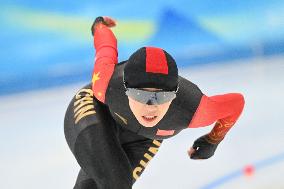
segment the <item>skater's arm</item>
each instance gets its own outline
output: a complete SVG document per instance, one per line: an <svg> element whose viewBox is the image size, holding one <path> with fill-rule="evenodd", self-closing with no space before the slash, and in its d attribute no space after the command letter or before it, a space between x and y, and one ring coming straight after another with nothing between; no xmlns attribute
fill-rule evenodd
<svg viewBox="0 0 284 189"><path fill-rule="evenodd" d="M219 95L210 97L203 95L197 110L190 124L189 123L189 128L194 128L206 126L211 124L217 121L214 127L211 132L207 134L202 136L195 140L192 146L188 151L188 155L189 155L191 159L206 159L212 157L218 145L223 139L228 131L230 130L237 120L242 112L245 103L243 95L236 93L228 93L230 94Z"/></svg>
<svg viewBox="0 0 284 189"><path fill-rule="evenodd" d="M224 138L226 134L235 123L241 114L245 103L243 95L238 93L227 93L229 94L219 95L209 97L204 94L202 98L198 108L190 124L189 123L189 128L194 128L206 126L216 122L214 127L208 135L211 143L218 143Z"/></svg>
<svg viewBox="0 0 284 189"><path fill-rule="evenodd" d="M95 58L95 62L92 79L92 87L95 97L102 102L106 101L105 100L105 93L114 70L114 68L118 61L117 58L117 42L116 38L113 33L109 27L115 26L115 22L111 18L105 17L98 17L94 23L92 27L92 33L94 36L94 45L96 52Z"/></svg>

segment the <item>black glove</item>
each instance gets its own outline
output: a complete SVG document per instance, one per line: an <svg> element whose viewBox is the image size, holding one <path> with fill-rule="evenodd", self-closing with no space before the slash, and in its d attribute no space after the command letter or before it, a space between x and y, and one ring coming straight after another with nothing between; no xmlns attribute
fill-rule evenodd
<svg viewBox="0 0 284 189"><path fill-rule="evenodd" d="M202 136L196 140L195 140L193 145L192 148L196 151L192 153L190 157L192 159L207 159L213 156L216 149L219 143L216 144L208 142L210 141L208 135L203 135L205 136Z"/></svg>
<svg viewBox="0 0 284 189"><path fill-rule="evenodd" d="M96 25L100 23L104 23L104 18L101 16L100 16L96 18L92 25L91 29L92 35L94 35L95 27Z"/></svg>
<svg viewBox="0 0 284 189"><path fill-rule="evenodd" d="M105 17L100 16L96 18L92 25L91 30L93 36L94 36L95 30L96 25L100 23L101 23L109 27L113 27L116 26L116 21L110 17L104 16Z"/></svg>

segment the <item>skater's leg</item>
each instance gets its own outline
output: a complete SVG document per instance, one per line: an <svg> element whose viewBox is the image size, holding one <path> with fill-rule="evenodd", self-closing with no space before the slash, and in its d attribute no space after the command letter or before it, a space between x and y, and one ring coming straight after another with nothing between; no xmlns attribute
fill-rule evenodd
<svg viewBox="0 0 284 189"><path fill-rule="evenodd" d="M150 161L156 154L157 153L160 146L161 146L162 140L154 140L146 138L142 136L140 136L130 131L123 129L121 133L120 139L123 147L131 163L132 169L132 179L133 185L135 182L141 175Z"/></svg>
<svg viewBox="0 0 284 189"><path fill-rule="evenodd" d="M90 101L91 97L93 97L92 90L86 89L78 92L78 93L71 103L66 112L64 127L66 140L77 161L83 170L96 184L98 189L131 189L132 183L132 171L130 163L126 155L119 142L117 135L118 130L107 108L102 104L94 99Z"/></svg>
<svg viewBox="0 0 284 189"><path fill-rule="evenodd" d="M77 178L76 183L73 189L97 189L98 187L97 188L96 184L92 178L90 177L81 169L79 173Z"/></svg>

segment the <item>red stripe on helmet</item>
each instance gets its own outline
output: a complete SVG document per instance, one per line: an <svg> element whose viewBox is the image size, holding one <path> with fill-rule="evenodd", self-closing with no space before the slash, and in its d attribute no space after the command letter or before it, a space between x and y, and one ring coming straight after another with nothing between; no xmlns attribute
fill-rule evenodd
<svg viewBox="0 0 284 189"><path fill-rule="evenodd" d="M158 73L167 74L168 74L168 66L166 56L163 50L159 48L151 47L146 47L146 72Z"/></svg>

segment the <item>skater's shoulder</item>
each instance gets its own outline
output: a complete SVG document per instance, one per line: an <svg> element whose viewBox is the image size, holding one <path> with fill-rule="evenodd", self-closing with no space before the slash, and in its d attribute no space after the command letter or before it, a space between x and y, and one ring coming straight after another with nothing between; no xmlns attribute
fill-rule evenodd
<svg viewBox="0 0 284 189"><path fill-rule="evenodd" d="M195 111L199 104L203 95L202 91L201 91L197 85L190 81L180 76L179 77L179 86L176 95L176 99L174 99L173 103L173 107L176 108L180 109L181 111L190 112L195 112Z"/></svg>

